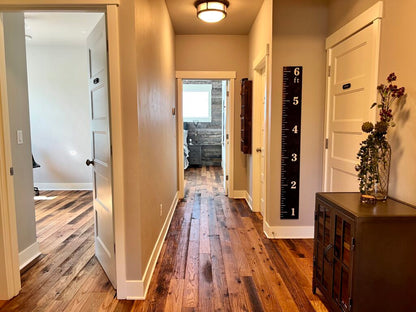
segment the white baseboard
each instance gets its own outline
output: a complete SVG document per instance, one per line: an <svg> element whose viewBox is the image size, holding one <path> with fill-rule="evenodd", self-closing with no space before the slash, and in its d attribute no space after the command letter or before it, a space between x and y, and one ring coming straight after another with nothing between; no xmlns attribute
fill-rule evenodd
<svg viewBox="0 0 416 312"><path fill-rule="evenodd" d="M248 192L246 190L245 192L245 197L244 197L248 205L252 212L253 210L254 212L253 208L252 203L252 198Z"/></svg>
<svg viewBox="0 0 416 312"><path fill-rule="evenodd" d="M158 259L167 233L175 210L178 202L178 197L179 193L177 192L174 198L165 221L155 245L149 261L142 279L140 280L127 280L123 286L123 294L120 294L122 298L129 300L144 300L146 296L153 273Z"/></svg>
<svg viewBox="0 0 416 312"><path fill-rule="evenodd" d="M234 190L232 194L233 195L232 198L237 199L245 199L246 197L246 191L244 190Z"/></svg>
<svg viewBox="0 0 416 312"><path fill-rule="evenodd" d="M19 268L20 270L24 268L27 265L41 254L37 240L36 242L31 245L19 253Z"/></svg>
<svg viewBox="0 0 416 312"><path fill-rule="evenodd" d="M263 230L267 238L274 239L299 239L314 238L314 226L271 226L264 220L263 226Z"/></svg>
<svg viewBox="0 0 416 312"><path fill-rule="evenodd" d="M34 185L36 188L37 186L39 190L93 190L93 183L36 183L35 181Z"/></svg>

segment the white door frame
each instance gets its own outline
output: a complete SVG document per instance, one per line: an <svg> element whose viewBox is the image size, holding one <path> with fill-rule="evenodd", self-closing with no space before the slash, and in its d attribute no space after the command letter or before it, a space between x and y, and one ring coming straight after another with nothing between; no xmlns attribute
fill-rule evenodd
<svg viewBox="0 0 416 312"><path fill-rule="evenodd" d="M269 51L269 45L267 45L265 52L261 53L260 56L255 59L252 66L253 72L253 123L252 127L253 131L252 136L252 203L252 210L258 213L261 209L260 205L261 191L260 175L261 171L260 160L261 156L260 153L256 152L256 148L263 145L264 149L264 160L265 164L264 177L264 184L265 192L267 192L267 169L266 171L268 145L267 145L269 133L268 132L267 122L269 113L267 108L269 99ZM264 135L264 142L261 142L261 128L263 124L265 130ZM267 206L267 194L265 194L265 203L264 205L265 209L263 218L265 219ZM265 75L264 90L261 90L262 80L262 75ZM261 109L260 105L264 105L263 110L264 114L262 117L259 113Z"/></svg>
<svg viewBox="0 0 416 312"><path fill-rule="evenodd" d="M182 100L183 80L189 79L208 80L229 80L229 100L227 104L227 123L226 128L229 135L229 139L226 143L226 171L229 178L228 191L228 195L230 198L234 198L234 177L233 173L234 157L234 87L236 76L236 71L176 71L177 85L177 149L178 153L177 157L178 161L178 195L180 199L184 198L184 165L183 142L183 117Z"/></svg>
<svg viewBox="0 0 416 312"><path fill-rule="evenodd" d="M332 75L331 70L331 65L332 48L371 24L373 24L375 43L374 50L373 59L375 63L376 72L372 76L372 81L369 83L374 86L372 93L372 100L368 102L371 103L376 102L377 98L377 90L376 90L378 75L380 47L381 21L383 14L383 2L379 1L371 7L342 27L326 39L327 60L326 67L328 73L326 83L326 93L325 118L324 143L329 139L329 122L330 118L329 114L330 96L330 75ZM322 191L329 191L328 178L328 168L329 150L324 147L324 163L323 168ZM374 120L375 118L375 111L374 113Z"/></svg>
<svg viewBox="0 0 416 312"><path fill-rule="evenodd" d="M113 169L113 177L114 227L116 251L117 292L119 299L125 293L126 285L125 257L124 222L124 200L123 159L121 107L119 35L118 8L120 0L0 0L0 12L10 11L41 10L48 10L61 11L65 10L100 11L106 13L108 47L110 106L110 119ZM7 82L5 70L5 62L3 29L0 29L0 124L0 233L2 238L0 242L0 273L6 275L6 281L0 281L0 299L9 299L18 294L21 287L18 254L17 234L14 195L13 180L9 173L9 169L12 165L7 94L6 90Z"/></svg>

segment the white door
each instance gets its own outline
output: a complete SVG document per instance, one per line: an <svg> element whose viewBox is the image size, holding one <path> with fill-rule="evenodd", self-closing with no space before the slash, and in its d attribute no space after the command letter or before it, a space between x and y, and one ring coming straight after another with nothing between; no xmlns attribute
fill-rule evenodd
<svg viewBox="0 0 416 312"><path fill-rule="evenodd" d="M115 257L112 193L112 176L109 115L108 83L106 33L106 29L105 16L98 23L87 39L87 43L89 55L89 85L91 110L92 152L92 160L87 160L87 165L92 165L93 171L93 183L94 187L93 191L95 220L95 252L96 256L114 287L116 286Z"/></svg>
<svg viewBox="0 0 416 312"><path fill-rule="evenodd" d="M225 81L222 81L222 143L221 141L222 146L222 150L221 155L222 159L221 164L223 170L224 184L224 189L225 195L228 195L227 181L226 178L227 172L226 168L227 164L226 157L227 132L226 130L227 118L227 81L223 80Z"/></svg>
<svg viewBox="0 0 416 312"><path fill-rule="evenodd" d="M376 52L377 33L374 28L372 24L364 29L329 50L330 77L328 87L329 96L327 106L326 126L327 130L327 144L324 187L325 191L358 191L358 182L355 167L357 160L356 156L360 143L365 137L361 130L362 122L375 120L375 110L370 110L370 106L376 99L376 88L378 56Z"/></svg>
<svg viewBox="0 0 416 312"><path fill-rule="evenodd" d="M265 217L266 197L266 187L265 178L266 180L265 173L266 175L265 152L266 154L265 148L266 144L265 143L266 136L265 135L265 130L266 118L265 114L266 96L267 95L266 90L266 71L263 71L261 77L261 82L262 102L260 106L260 112L261 120L260 127L261 125L260 138L261 147L260 158L260 199L260 211L263 217Z"/></svg>

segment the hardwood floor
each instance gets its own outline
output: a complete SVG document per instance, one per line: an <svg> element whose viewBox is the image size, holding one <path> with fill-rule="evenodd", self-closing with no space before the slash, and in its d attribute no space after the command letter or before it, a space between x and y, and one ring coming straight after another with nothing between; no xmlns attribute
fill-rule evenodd
<svg viewBox="0 0 416 312"><path fill-rule="evenodd" d="M38 261L22 273L22 290L20 295L7 302L0 302L0 311L219 311L328 311L319 296L312 294L312 272L313 240L267 240L263 234L261 215L251 212L244 200L233 200L223 195L221 169L215 167L189 168L185 173L185 199L178 204L148 291L147 299L143 301L116 300L114 291L94 256L92 194L88 192L42 193L47 196L58 196L53 200L36 202L36 213L38 234L42 255Z"/></svg>

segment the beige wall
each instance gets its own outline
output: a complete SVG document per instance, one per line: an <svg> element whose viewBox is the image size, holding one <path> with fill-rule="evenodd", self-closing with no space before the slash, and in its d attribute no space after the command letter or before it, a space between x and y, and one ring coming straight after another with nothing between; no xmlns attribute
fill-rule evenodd
<svg viewBox="0 0 416 312"><path fill-rule="evenodd" d="M416 168L414 164L416 152L414 136L416 132L416 62L415 58L416 52L416 44L414 38L414 32L416 25L414 14L416 10L416 2L412 0L384 0L384 12L382 21L379 78L379 83L384 83L389 73L394 72L398 75L397 85L406 86L407 96L405 106L401 109L395 109L395 120L398 125L389 132L389 139L392 149L392 161L389 191L389 195L400 200L416 205L416 194L414 190L416 183ZM332 0L330 4L330 32L334 31L373 5L376 0L352 0L348 1L338 0Z"/></svg>
<svg viewBox="0 0 416 312"><path fill-rule="evenodd" d="M272 5L273 7L272 0L265 0L249 32L249 78L253 80L254 74L254 70L253 68L254 62L263 57L266 51L266 46L269 45L269 49L271 49L272 44ZM253 155L247 155L247 190L250 196L253 197L253 185L252 181L253 165ZM269 67L271 64L271 60L269 57ZM270 97L267 101L271 101ZM253 91L255 87L253 84ZM254 118L254 112L252 117ZM254 119L253 123L255 123Z"/></svg>
<svg viewBox="0 0 416 312"><path fill-rule="evenodd" d="M313 219L315 193L321 190L323 135L325 92L325 67L326 57L324 44L327 33L327 0L301 0L297 1L283 0L275 0L273 6L273 29L272 64L273 73L272 82L272 90L270 162L268 169L270 180L267 199L267 220L270 226L313 226ZM280 168L281 152L282 84L282 66L298 65L303 66L303 91L301 140L300 197L299 220L280 220L280 184L281 172Z"/></svg>
<svg viewBox="0 0 416 312"><path fill-rule="evenodd" d="M14 176L15 202L19 253L37 242L36 234L34 200L33 199L33 176L31 154L30 122L29 117L28 94L26 61L24 20L23 13L3 13L5 43L7 86L7 91L9 110L11 141L11 149L15 174ZM24 143L18 145L16 132L18 129L22 130Z"/></svg>
<svg viewBox="0 0 416 312"><path fill-rule="evenodd" d="M234 133L235 137L234 148L235 153L234 158L234 190L246 190L247 186L246 160L246 156L240 152L240 114L241 110L240 105L240 82L242 78L248 77L248 36L242 35L176 35L176 70L181 71L237 71L237 76L235 88Z"/></svg>
<svg viewBox="0 0 416 312"><path fill-rule="evenodd" d="M126 274L128 280L137 280L142 278L152 252L177 190L176 129L176 118L170 113L175 104L175 74L174 51L174 33L164 0L147 1L143 0L121 2L120 11L120 31L122 91L124 147L125 204L126 210L125 220L126 228ZM159 205L163 204L163 216L159 215Z"/></svg>

